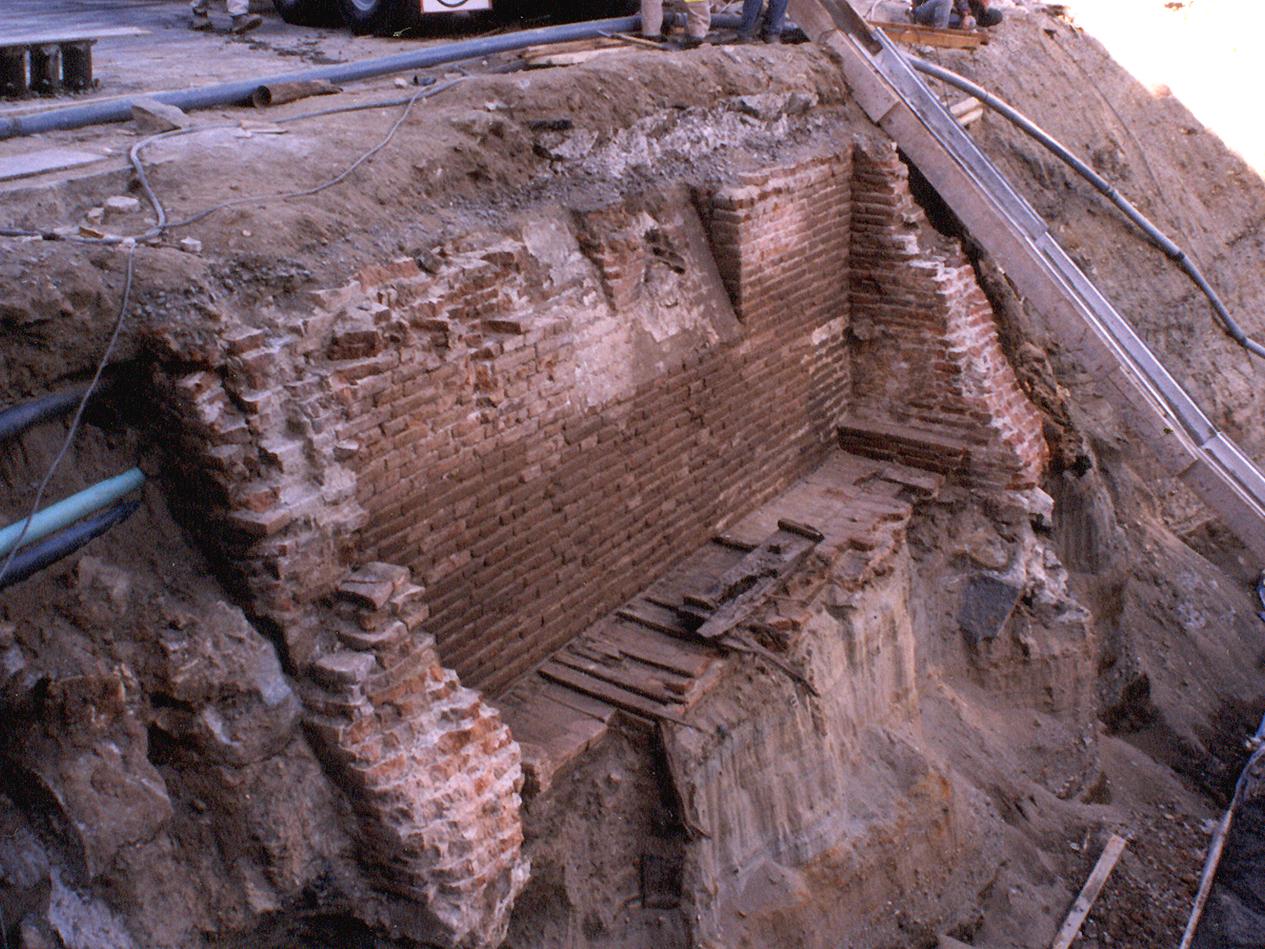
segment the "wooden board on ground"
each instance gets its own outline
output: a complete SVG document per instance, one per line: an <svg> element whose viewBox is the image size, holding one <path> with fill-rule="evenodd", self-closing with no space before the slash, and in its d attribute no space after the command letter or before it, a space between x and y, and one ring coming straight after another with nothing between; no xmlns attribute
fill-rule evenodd
<svg viewBox="0 0 1265 949"><path fill-rule="evenodd" d="M142 28L130 27L99 28L85 28L60 32L16 34L0 34L0 47L56 45L66 43L82 42L101 39L149 35L151 31Z"/></svg>
<svg viewBox="0 0 1265 949"><path fill-rule="evenodd" d="M568 667L549 660L538 671L544 678L632 713L654 720L660 719L691 727L677 716L682 709L676 704L668 706Z"/></svg>
<svg viewBox="0 0 1265 949"><path fill-rule="evenodd" d="M107 157L98 153L60 148L53 148L34 151L7 157L0 157L0 181L14 179L56 171L100 161Z"/></svg>
<svg viewBox="0 0 1265 949"><path fill-rule="evenodd" d="M524 61L528 68L562 67L582 64L596 58L618 51L614 48L603 48L569 53L565 53L528 58L524 56Z"/></svg>
<svg viewBox="0 0 1265 949"><path fill-rule="evenodd" d="M615 50L626 50L629 46L617 37L598 37L529 47L522 50L518 55L528 67L542 67L576 65L593 58Z"/></svg>
<svg viewBox="0 0 1265 949"><path fill-rule="evenodd" d="M1078 934L1081 926L1123 851L1126 845L1125 838L1112 834L1099 859L1067 916L1050 949L1068 949Z"/></svg>
<svg viewBox="0 0 1265 949"><path fill-rule="evenodd" d="M949 28L935 28L918 24L875 21L869 21L871 26L882 29L891 40L911 45L920 45L958 49L974 49L988 43L988 36L984 32Z"/></svg>

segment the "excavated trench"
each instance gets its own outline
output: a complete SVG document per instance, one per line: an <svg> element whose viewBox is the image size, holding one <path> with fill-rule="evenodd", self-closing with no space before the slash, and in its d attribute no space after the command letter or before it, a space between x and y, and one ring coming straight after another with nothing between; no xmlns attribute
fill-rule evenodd
<svg viewBox="0 0 1265 949"><path fill-rule="evenodd" d="M708 49L685 56L623 51L574 69L471 78L432 100L355 179L316 198L234 208L136 253L137 282L112 385L77 436L48 496L60 498L138 463L149 478L137 515L0 598L1 926L18 946L364 945L933 946L945 935L979 946L1047 945L1110 832L1131 843L1086 927L1087 945L1160 945L1181 934L1213 817L1243 764L1236 746L1261 706L1259 632L1243 550L1125 439L1091 380L1042 337L1042 324L856 105L827 54L805 47ZM1003 129L983 123L979 138L1095 269L1095 277L1247 446L1261 443L1255 393L1210 368L1225 355L1209 322L1191 348L1196 303L1106 213ZM90 374L118 303L126 252L35 240L0 246L5 401L28 399ZM297 160L333 173L394 115L373 109L273 136L211 131L156 145L150 174L165 203L185 215L223 199L227 155L246 194ZM990 46L952 63L1039 116L1018 64L1091 71L1120 89L1135 140L1164 135L1174 104L1138 97L1100 48L1056 19L1017 15ZM0 194L5 219L22 227L72 220L128 186L122 169ZM64 419L29 428L0 461L6 523L18 518L66 432ZM1198 142L1199 160L1242 183L1232 230L1259 236L1265 190L1214 143ZM1212 221L1189 236L1215 278L1250 259L1259 237L1222 243ZM1183 179L1189 154L1151 150L1151 174ZM1119 127L1078 129L1065 109L1061 138L1117 137ZM1039 37L1053 29L1072 64L1046 64ZM1265 298L1259 276L1229 290L1238 303Z"/></svg>

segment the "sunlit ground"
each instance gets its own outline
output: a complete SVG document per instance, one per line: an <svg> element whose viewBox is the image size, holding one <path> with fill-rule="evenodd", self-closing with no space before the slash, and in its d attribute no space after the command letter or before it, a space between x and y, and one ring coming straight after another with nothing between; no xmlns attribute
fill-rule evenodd
<svg viewBox="0 0 1265 949"><path fill-rule="evenodd" d="M1104 44L1116 60L1153 91L1165 85L1202 122L1261 174L1265 175L1265 48L1265 0L1064 0L1076 23Z"/></svg>

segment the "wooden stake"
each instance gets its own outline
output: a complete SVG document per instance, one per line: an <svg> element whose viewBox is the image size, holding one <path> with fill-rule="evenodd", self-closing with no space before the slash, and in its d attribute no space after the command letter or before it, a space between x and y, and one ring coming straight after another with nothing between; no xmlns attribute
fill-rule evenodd
<svg viewBox="0 0 1265 949"><path fill-rule="evenodd" d="M1109 840L1094 868L1064 921L1062 926L1050 949L1069 949L1091 909L1126 845L1126 840L1114 833Z"/></svg>

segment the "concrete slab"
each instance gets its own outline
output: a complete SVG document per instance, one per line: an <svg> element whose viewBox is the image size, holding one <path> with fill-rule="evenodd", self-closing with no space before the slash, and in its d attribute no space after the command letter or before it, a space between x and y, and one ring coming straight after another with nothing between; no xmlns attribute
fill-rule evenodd
<svg viewBox="0 0 1265 949"><path fill-rule="evenodd" d="M0 157L0 180L9 180L61 170L100 161L107 157L99 153L61 148L53 148L4 157Z"/></svg>

